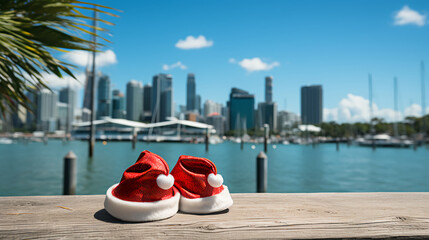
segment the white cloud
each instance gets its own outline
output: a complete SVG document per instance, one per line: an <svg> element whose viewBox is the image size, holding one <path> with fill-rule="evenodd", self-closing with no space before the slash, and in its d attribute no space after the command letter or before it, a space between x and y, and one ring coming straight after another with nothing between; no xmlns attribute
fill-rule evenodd
<svg viewBox="0 0 429 240"><path fill-rule="evenodd" d="M280 65L278 62L267 63L262 61L260 58L256 57L255 58L247 59L246 58L237 63L240 65L240 66L249 72L258 71L266 71L271 70L271 69ZM234 58L232 62L230 58L230 63L235 63L235 60Z"/></svg>
<svg viewBox="0 0 429 240"><path fill-rule="evenodd" d="M92 53L90 52L78 50L74 50L66 53L61 57L73 64L80 66L86 67L87 66L91 66L92 62ZM116 64L117 62L116 54L111 50L106 50L108 51L101 52L96 54L96 65L97 67L101 67L109 65Z"/></svg>
<svg viewBox="0 0 429 240"><path fill-rule="evenodd" d="M73 88L79 89L83 87L85 83L86 78L84 73L80 72L74 74L76 78L77 79L74 79L70 76L64 74L62 79L53 74L51 74L44 72L43 74L42 72L42 77L50 88L57 88L69 86Z"/></svg>
<svg viewBox="0 0 429 240"><path fill-rule="evenodd" d="M405 107L404 114L406 116L408 116L421 117L422 113L422 109L421 105L417 104L413 104L406 108ZM427 107L426 108L425 115L429 114L429 106Z"/></svg>
<svg viewBox="0 0 429 240"><path fill-rule="evenodd" d="M180 40L174 45L178 48L186 50L193 49L198 49L212 46L214 42L210 40L208 40L203 36L201 35L196 38L192 36L188 36L185 40Z"/></svg>
<svg viewBox="0 0 429 240"><path fill-rule="evenodd" d="M342 99L339 104L338 107L330 109L324 109L324 121L350 122L367 122L370 120L371 112L370 114L369 100L357 95L349 94L348 93L347 98ZM403 118L403 114L400 112L396 112L392 109L387 108L385 109L379 109L377 105L373 103L373 117L382 118L386 121L389 122L401 120Z"/></svg>
<svg viewBox="0 0 429 240"><path fill-rule="evenodd" d="M416 11L411 9L407 6L405 5L401 10L397 12L394 18L394 25L401 25L414 24L420 26L426 25L425 24L426 15L423 15Z"/></svg>
<svg viewBox="0 0 429 240"><path fill-rule="evenodd" d="M179 62L169 65L165 64L162 66L163 70L166 70L164 71L170 70L175 68L179 68L183 70L187 69L187 65L186 67L185 65L180 62L182 61L177 61Z"/></svg>
<svg viewBox="0 0 429 240"><path fill-rule="evenodd" d="M230 58L229 61L229 63L236 63L236 59L234 58Z"/></svg>

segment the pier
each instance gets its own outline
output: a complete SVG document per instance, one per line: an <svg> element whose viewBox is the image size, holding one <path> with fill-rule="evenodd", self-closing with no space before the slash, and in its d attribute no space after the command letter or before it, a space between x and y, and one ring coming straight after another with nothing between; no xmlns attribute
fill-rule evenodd
<svg viewBox="0 0 429 240"><path fill-rule="evenodd" d="M104 195L49 196L0 197L0 237L6 239L51 238L119 238L184 239L197 239L214 238L218 239L267 238L319 238L429 238L429 193L259 193L261 194L231 194L235 204L228 210L222 213L207 215L196 215L180 213L166 220L144 223L124 223L110 216L103 208Z"/></svg>

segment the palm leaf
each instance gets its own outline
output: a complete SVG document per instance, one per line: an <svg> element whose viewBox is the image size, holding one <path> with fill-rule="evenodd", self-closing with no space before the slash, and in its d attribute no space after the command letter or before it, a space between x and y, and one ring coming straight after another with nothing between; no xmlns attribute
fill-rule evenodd
<svg viewBox="0 0 429 240"><path fill-rule="evenodd" d="M108 25L113 25L111 22L90 16L90 12L94 11L116 17L118 16L108 11L115 9L97 4L73 0L1 0L0 9L0 111L4 114L8 111L16 111L18 105L24 105L27 109L31 106L25 92L34 92L41 88L48 88L42 76L43 71L62 78L65 74L75 78L71 71L73 65L59 60L54 57L55 52L75 50L95 51L105 44L84 40L93 34L92 29L100 31L107 31L107 29L91 26L86 21L93 21L102 22ZM109 42L107 39L95 34L95 36ZM89 13L86 16L83 12Z"/></svg>

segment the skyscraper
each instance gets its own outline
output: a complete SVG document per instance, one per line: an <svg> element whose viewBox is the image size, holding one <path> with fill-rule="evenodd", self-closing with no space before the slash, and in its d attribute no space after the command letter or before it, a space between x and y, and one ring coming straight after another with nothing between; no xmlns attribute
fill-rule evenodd
<svg viewBox="0 0 429 240"><path fill-rule="evenodd" d="M84 95L83 106L82 108L91 109L91 91L92 73L88 70L90 69L86 69L86 78L84 91Z"/></svg>
<svg viewBox="0 0 429 240"><path fill-rule="evenodd" d="M277 103L273 102L263 102L258 104L258 106L256 120L259 123L257 124L259 128L262 128L264 124L268 124L271 130L273 130L277 129Z"/></svg>
<svg viewBox="0 0 429 240"><path fill-rule="evenodd" d="M56 130L57 120L58 114L57 110L58 110L57 106L58 98L57 94L47 89L42 89L37 95L37 112L36 117L37 129L40 131L47 131L52 132Z"/></svg>
<svg viewBox="0 0 429 240"><path fill-rule="evenodd" d="M173 99L172 76L165 74L158 74L153 77L152 90L152 99L151 103L152 113L152 119L156 122L165 121L169 117L174 117Z"/></svg>
<svg viewBox="0 0 429 240"><path fill-rule="evenodd" d="M127 101L126 105L127 119L130 120L135 121L139 121L143 111L143 88L141 83L134 80L132 80L127 84L126 95Z"/></svg>
<svg viewBox="0 0 429 240"><path fill-rule="evenodd" d="M246 91L236 88L232 88L231 90L229 104L229 120L230 130L251 129L254 127L254 95L250 94Z"/></svg>
<svg viewBox="0 0 429 240"><path fill-rule="evenodd" d="M152 87L150 84L146 84L143 89L143 118L142 120L146 122L150 122L151 121L152 111L152 103L151 105L152 97Z"/></svg>
<svg viewBox="0 0 429 240"><path fill-rule="evenodd" d="M125 99L124 94L119 91L120 90L115 89L112 93L113 97L112 98L112 118L117 118L122 119L126 117L125 104Z"/></svg>
<svg viewBox="0 0 429 240"><path fill-rule="evenodd" d="M265 79L265 102L272 102L272 93L273 81L273 77L271 76L267 76Z"/></svg>
<svg viewBox="0 0 429 240"><path fill-rule="evenodd" d="M71 131L71 127L73 122L74 122L74 118L76 105L76 92L73 88L69 87L68 87L61 89L59 92L59 102L67 104L66 114L65 125L65 129L67 132Z"/></svg>
<svg viewBox="0 0 429 240"><path fill-rule="evenodd" d="M214 102L211 100L206 100L204 104L204 116L206 117L211 114L216 113L222 115L222 104Z"/></svg>
<svg viewBox="0 0 429 240"><path fill-rule="evenodd" d="M199 114L201 114L201 97L200 95L196 95L195 102L195 110L193 110Z"/></svg>
<svg viewBox="0 0 429 240"><path fill-rule="evenodd" d="M110 117L111 115L111 98L110 83L110 79L107 75L103 75L99 78L97 92L98 92L97 103L98 101L97 112L97 118L100 119L100 118L105 116Z"/></svg>
<svg viewBox="0 0 429 240"><path fill-rule="evenodd" d="M195 76L193 73L189 73L187 77L187 100L186 109L189 111L194 111L197 109L196 104L197 99L196 98L196 87Z"/></svg>
<svg viewBox="0 0 429 240"><path fill-rule="evenodd" d="M303 86L301 89L301 119L303 124L319 124L323 122L323 93L321 85L314 85L312 86Z"/></svg>

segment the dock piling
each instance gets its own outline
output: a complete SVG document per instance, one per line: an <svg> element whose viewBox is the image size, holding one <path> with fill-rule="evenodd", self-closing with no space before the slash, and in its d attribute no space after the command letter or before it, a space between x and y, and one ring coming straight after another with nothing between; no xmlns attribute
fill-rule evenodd
<svg viewBox="0 0 429 240"><path fill-rule="evenodd" d="M209 128L206 128L205 135L205 148L206 154L209 150Z"/></svg>
<svg viewBox="0 0 429 240"><path fill-rule="evenodd" d="M260 193L265 193L267 189L267 157L265 153L261 151L258 155L257 158L257 192Z"/></svg>
<svg viewBox="0 0 429 240"><path fill-rule="evenodd" d="M268 124L264 124L264 152L267 153L268 146L267 148L267 146L269 134L269 126Z"/></svg>
<svg viewBox="0 0 429 240"><path fill-rule="evenodd" d="M64 157L64 169L63 190L63 195L75 195L76 185L76 160L77 158L75 154L71 151Z"/></svg>

